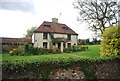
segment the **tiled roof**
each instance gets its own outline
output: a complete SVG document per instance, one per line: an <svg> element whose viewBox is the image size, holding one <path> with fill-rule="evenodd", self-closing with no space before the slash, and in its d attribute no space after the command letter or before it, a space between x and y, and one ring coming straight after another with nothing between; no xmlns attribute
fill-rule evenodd
<svg viewBox="0 0 120 81"><path fill-rule="evenodd" d="M2 39L2 43L8 44L12 43L10 44L21 44L28 43L32 43L32 39L24 38L11 38L5 37L1 37Z"/></svg>
<svg viewBox="0 0 120 81"><path fill-rule="evenodd" d="M72 29L67 26L68 25L58 23L48 22L44 21L34 32L34 33L39 32L51 32L55 33L68 34L72 34L79 35L77 33L72 30Z"/></svg>

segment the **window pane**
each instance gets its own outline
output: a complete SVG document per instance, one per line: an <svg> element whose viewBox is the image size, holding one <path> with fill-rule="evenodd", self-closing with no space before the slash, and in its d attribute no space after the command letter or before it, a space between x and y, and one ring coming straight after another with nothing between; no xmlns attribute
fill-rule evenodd
<svg viewBox="0 0 120 81"><path fill-rule="evenodd" d="M47 33L43 33L43 39L47 39L48 38L48 34Z"/></svg>
<svg viewBox="0 0 120 81"><path fill-rule="evenodd" d="M67 38L69 40L71 40L71 35L68 35Z"/></svg>
<svg viewBox="0 0 120 81"><path fill-rule="evenodd" d="M47 48L47 42L43 42L43 47L46 48Z"/></svg>

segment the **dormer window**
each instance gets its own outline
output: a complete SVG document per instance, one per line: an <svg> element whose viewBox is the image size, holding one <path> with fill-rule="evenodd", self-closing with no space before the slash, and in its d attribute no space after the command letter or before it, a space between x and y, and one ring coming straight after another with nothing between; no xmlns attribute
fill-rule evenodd
<svg viewBox="0 0 120 81"><path fill-rule="evenodd" d="M49 25L45 25L43 26L47 29L50 29L51 26Z"/></svg>
<svg viewBox="0 0 120 81"><path fill-rule="evenodd" d="M65 30L66 30L70 29L67 27L62 27L64 31Z"/></svg>

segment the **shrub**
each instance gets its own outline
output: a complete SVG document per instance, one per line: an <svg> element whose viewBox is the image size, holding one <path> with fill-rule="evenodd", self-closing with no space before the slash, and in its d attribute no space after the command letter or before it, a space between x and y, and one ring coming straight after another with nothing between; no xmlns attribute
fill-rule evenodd
<svg viewBox="0 0 120 81"><path fill-rule="evenodd" d="M30 55L39 55L40 51L39 48L35 47L31 47L29 51Z"/></svg>
<svg viewBox="0 0 120 81"><path fill-rule="evenodd" d="M78 51L77 46L75 46L73 45L71 50L73 51L71 52L75 52Z"/></svg>
<svg viewBox="0 0 120 81"><path fill-rule="evenodd" d="M47 49L43 48L34 47L30 44L25 44L25 51L24 55L39 55L48 54Z"/></svg>
<svg viewBox="0 0 120 81"><path fill-rule="evenodd" d="M57 53L61 53L60 49L56 48L49 48L51 49L47 49L48 53L56 54Z"/></svg>
<svg viewBox="0 0 120 81"><path fill-rule="evenodd" d="M8 53L12 56L16 56L20 55L18 56L24 55L24 46L18 46L18 48L14 49Z"/></svg>
<svg viewBox="0 0 120 81"><path fill-rule="evenodd" d="M88 47L86 46L82 46L84 45L80 46L79 50L80 49L82 51L87 51L88 49Z"/></svg>
<svg viewBox="0 0 120 81"><path fill-rule="evenodd" d="M28 44L24 44L24 45L19 46L8 53L13 56L26 56L30 55L38 53L36 51L36 47L35 49L32 45ZM37 53L35 53L35 52L36 52Z"/></svg>
<svg viewBox="0 0 120 81"><path fill-rule="evenodd" d="M48 54L48 50L45 48L39 48L39 55L41 55Z"/></svg>
<svg viewBox="0 0 120 81"><path fill-rule="evenodd" d="M25 51L25 55L31 55L33 51L34 48L33 47L31 44L25 43L27 44L24 44ZM31 53L31 51L32 51L32 52Z"/></svg>
<svg viewBox="0 0 120 81"><path fill-rule="evenodd" d="M63 52L68 53L72 52L70 51L72 50L68 48L64 48L63 51Z"/></svg>
<svg viewBox="0 0 120 81"><path fill-rule="evenodd" d="M72 52L73 50L71 46L67 47L69 48L65 48L64 47L63 52L68 53Z"/></svg>
<svg viewBox="0 0 120 81"><path fill-rule="evenodd" d="M103 34L102 35L101 48L101 50L100 54L102 57L107 56L116 55L120 55L120 49L119 51L120 47L120 37L118 29L118 28L117 24L116 26L112 25L114 26L111 26L105 30Z"/></svg>
<svg viewBox="0 0 120 81"><path fill-rule="evenodd" d="M52 48L49 49L43 48L34 47L30 44L25 44L22 46L18 46L20 47L16 48L9 52L10 54L10 55L14 56L12 55L17 55L22 56L20 55L24 56L23 55L25 56L34 55L42 55L52 53L53 54L57 53L61 53L59 49L55 48L54 49Z"/></svg>
<svg viewBox="0 0 120 81"><path fill-rule="evenodd" d="M88 49L88 47L86 46L80 45L82 46L74 46L66 48L63 50L65 53L75 52L80 51L87 51Z"/></svg>
<svg viewBox="0 0 120 81"><path fill-rule="evenodd" d="M11 45L13 44L9 45L3 45L2 52L4 53L8 53L12 50L18 47L17 45Z"/></svg>

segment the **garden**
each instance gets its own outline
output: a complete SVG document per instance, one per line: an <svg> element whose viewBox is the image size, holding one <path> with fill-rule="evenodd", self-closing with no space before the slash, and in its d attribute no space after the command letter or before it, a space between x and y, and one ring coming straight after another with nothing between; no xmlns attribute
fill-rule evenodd
<svg viewBox="0 0 120 81"><path fill-rule="evenodd" d="M78 63L82 63L82 67L80 67L80 70L83 71L83 72L86 77L86 79L96 79L95 73L96 71L96 62L103 62L109 60L113 60L118 59L116 60L120 59L119 44L120 44L118 38L119 40L119 35L117 31L117 27L111 26L113 27L108 28L104 34L102 35L103 39L101 43L101 45L87 45L73 46L69 48L65 48L64 51L64 53L61 53L58 49L54 49L36 48L31 45L27 44L26 44L22 46L17 47L19 48L14 49L8 53L6 53L2 54L2 64L3 72L8 73L15 73L21 75L22 75L27 72L32 70L33 72L37 72L41 70L43 73L42 78L45 79L49 79L49 75L53 68L66 68L66 69ZM71 54L73 54L71 55L68 55L68 53ZM73 56L72 55L77 55L77 56ZM44 67L44 71L42 70ZM80 57L76 57L79 56L82 56ZM114 31L114 35L113 33Z"/></svg>
<svg viewBox="0 0 120 81"><path fill-rule="evenodd" d="M54 54L50 53L52 54L49 53L48 55L48 53L43 55L31 55L27 56L29 55L23 56L15 56L17 55L13 56L8 53L6 53L2 55L3 59L3 63L5 61L13 61L20 60L29 61L27 60L41 59L39 60L45 59L50 60L48 59L53 59L53 58L57 60L60 58L62 59L62 58L66 59L73 58L77 58L79 57L74 57L69 55L60 53ZM99 53L100 49L99 51L100 45L88 45L87 47L90 49L87 51L71 52L71 54L73 54L87 57L98 57L101 55ZM94 49L95 47L95 51Z"/></svg>

